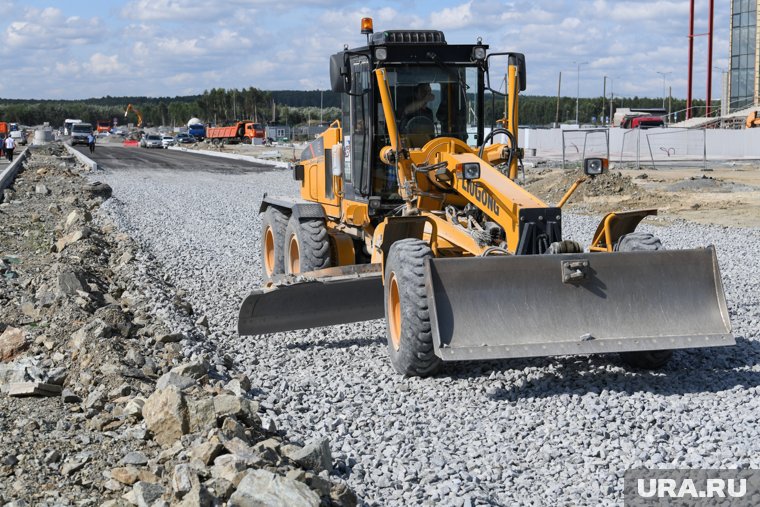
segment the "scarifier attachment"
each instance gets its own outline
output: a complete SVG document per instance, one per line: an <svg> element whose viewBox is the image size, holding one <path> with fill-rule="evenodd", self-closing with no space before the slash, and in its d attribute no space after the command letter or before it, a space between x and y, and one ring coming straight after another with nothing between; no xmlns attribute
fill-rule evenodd
<svg viewBox="0 0 760 507"><path fill-rule="evenodd" d="M244 300L239 313L238 330L240 335L253 335L339 324L375 319L384 317L383 291L380 265L354 265L324 269L298 275L291 275L278 278L268 287L254 291Z"/></svg>
<svg viewBox="0 0 760 507"><path fill-rule="evenodd" d="M732 334L714 247L703 249L664 251L515 256L499 256L479 258L432 259L427 262L428 294L435 351L443 360L468 360L672 349L731 345L735 344Z"/></svg>

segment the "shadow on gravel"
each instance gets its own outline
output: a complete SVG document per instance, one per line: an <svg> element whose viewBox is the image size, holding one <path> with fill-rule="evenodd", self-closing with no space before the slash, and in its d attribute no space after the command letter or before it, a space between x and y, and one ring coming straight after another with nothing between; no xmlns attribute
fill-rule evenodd
<svg viewBox="0 0 760 507"><path fill-rule="evenodd" d="M663 369L653 371L636 369L625 364L619 355L577 356L496 361L485 363L462 363L455 366L448 366L443 373L455 378L468 378L485 377L507 371L520 372L530 378L493 391L487 395L490 399L514 401L524 398L543 398L566 394L599 393L602 389L631 394L638 392L646 392L664 396L676 394L701 393L712 393L736 389L746 389L760 386L760 371L750 371L745 369L760 364L760 342L738 337L736 346L685 350L677 350L669 364Z"/></svg>
<svg viewBox="0 0 760 507"><path fill-rule="evenodd" d="M374 337L372 338L361 338L345 339L332 341L308 339L303 341L296 342L285 345L285 348L290 349L308 350L312 348L329 349L336 349L349 348L353 346L358 346L362 347L372 345L384 345L386 342L386 338L382 337Z"/></svg>

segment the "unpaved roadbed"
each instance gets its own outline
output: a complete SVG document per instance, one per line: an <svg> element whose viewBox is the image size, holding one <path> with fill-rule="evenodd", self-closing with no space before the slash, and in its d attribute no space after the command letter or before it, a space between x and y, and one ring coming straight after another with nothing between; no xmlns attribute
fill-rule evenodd
<svg viewBox="0 0 760 507"><path fill-rule="evenodd" d="M701 225L672 218L648 218L643 228L661 237L666 248L687 248L714 244L718 250L737 347L678 351L665 370L650 372L628 370L617 356L547 358L448 365L437 378L405 379L393 373L387 358L384 323L379 321L255 337L238 337L235 330L239 303L260 281L258 206L264 193L294 195L297 188L287 171L221 175L199 171L192 175L140 168L98 176L113 187L116 198L103 206L110 217L156 259L158 274L185 291L193 308L209 317L212 340L243 367L258 394L263 415L300 439L329 438L337 473L370 505L477 505L622 503L623 473L633 467L760 468L760 396L760 273L757 269L760 229ZM602 214L592 216L566 215L563 234L587 245Z"/></svg>

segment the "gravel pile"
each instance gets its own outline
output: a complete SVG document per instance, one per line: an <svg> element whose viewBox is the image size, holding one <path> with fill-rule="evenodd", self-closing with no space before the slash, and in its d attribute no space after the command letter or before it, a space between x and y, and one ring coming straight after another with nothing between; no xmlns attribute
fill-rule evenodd
<svg viewBox="0 0 760 507"><path fill-rule="evenodd" d="M113 191L106 183L87 183L81 167L70 157L61 157L61 145L34 149L13 183L0 198L0 506L19 507L30 505L201 507L264 504L353 507L357 498L342 482L329 479L333 464L327 439L315 439L302 445L290 441L271 421L260 418L260 407L247 375L231 372L233 362L206 339L208 320L183 298L184 291L159 277L152 260L128 236L96 212Z"/></svg>
<svg viewBox="0 0 760 507"><path fill-rule="evenodd" d="M760 231L648 219L644 230L656 233L668 249L714 244L718 250L737 347L676 352L665 370L650 372L628 370L617 356L571 357L451 364L435 379L405 379L393 373L387 357L382 321L240 339L235 331L239 303L249 290L260 283L258 206L264 193L293 195L298 188L286 171L223 175L197 171L190 177L152 169L100 174L98 178L114 187L114 197L103 206L110 217L156 259L163 277L182 289L194 309L208 317L210 337L251 380L263 413L290 436L305 441L327 436L335 463L333 475L345 480L367 505L477 505L622 503L623 473L632 467L760 468L760 366L760 273L757 268ZM565 220L565 236L588 243L599 217L574 216Z"/></svg>

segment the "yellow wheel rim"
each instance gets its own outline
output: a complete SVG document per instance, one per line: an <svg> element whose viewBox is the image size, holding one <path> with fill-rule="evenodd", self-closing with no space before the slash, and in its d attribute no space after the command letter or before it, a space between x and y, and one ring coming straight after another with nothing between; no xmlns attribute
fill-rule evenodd
<svg viewBox="0 0 760 507"><path fill-rule="evenodd" d="M395 350L398 351L400 347L401 337L401 305L399 295L398 283L396 278L395 273L391 273L388 299L388 321L390 334L392 343Z"/></svg>
<svg viewBox="0 0 760 507"><path fill-rule="evenodd" d="M265 271L267 276L271 277L273 273L275 264L275 250L274 235L271 227L267 227L265 231L264 240L264 255Z"/></svg>
<svg viewBox="0 0 760 507"><path fill-rule="evenodd" d="M299 247L297 239L295 235L290 238L289 245L289 273L294 274L300 273L300 258Z"/></svg>

